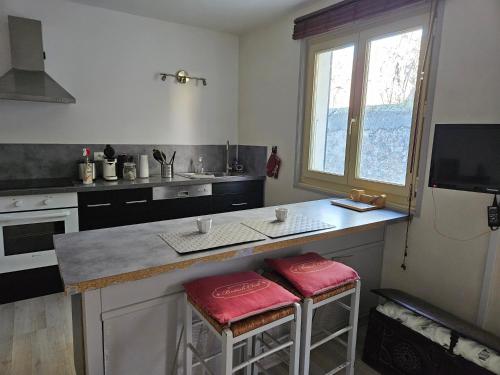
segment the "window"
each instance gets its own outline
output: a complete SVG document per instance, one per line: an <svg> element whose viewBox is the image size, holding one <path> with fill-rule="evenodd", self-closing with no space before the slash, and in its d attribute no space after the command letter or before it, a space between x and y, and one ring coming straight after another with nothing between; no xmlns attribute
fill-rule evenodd
<svg viewBox="0 0 500 375"><path fill-rule="evenodd" d="M371 192L387 193L391 201L402 205L406 201L413 176L408 172L415 126L415 113L426 30L427 17L423 15L400 20L377 27L366 28L349 35L322 37L308 41L307 77L306 86L301 183L321 188L328 191L348 193L352 188L363 188Z"/></svg>

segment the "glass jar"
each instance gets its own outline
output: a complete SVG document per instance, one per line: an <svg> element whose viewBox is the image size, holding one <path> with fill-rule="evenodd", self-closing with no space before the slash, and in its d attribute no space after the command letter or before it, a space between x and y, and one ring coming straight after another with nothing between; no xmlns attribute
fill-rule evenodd
<svg viewBox="0 0 500 375"><path fill-rule="evenodd" d="M126 180L132 181L135 180L137 175L136 170L136 164L132 162L125 162L123 165L123 179Z"/></svg>

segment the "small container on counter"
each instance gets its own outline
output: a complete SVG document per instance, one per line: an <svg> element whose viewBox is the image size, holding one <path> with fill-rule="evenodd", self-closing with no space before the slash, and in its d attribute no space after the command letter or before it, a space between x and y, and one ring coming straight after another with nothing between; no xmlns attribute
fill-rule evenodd
<svg viewBox="0 0 500 375"><path fill-rule="evenodd" d="M119 154L117 157L117 177L119 178L123 178L123 167L125 162L129 161L129 156L125 154Z"/></svg>
<svg viewBox="0 0 500 375"><path fill-rule="evenodd" d="M135 180L137 176L136 165L134 162L125 162L123 165L123 178L124 180L133 181Z"/></svg>
<svg viewBox="0 0 500 375"><path fill-rule="evenodd" d="M139 158L140 162L139 167L139 178L149 178L149 162L148 155L140 155Z"/></svg>
<svg viewBox="0 0 500 375"><path fill-rule="evenodd" d="M79 179L83 181L87 166L87 164L88 163L82 162L78 164L78 171ZM89 162L88 164L89 164L92 170L92 179L95 180L96 176L96 167L94 162Z"/></svg>

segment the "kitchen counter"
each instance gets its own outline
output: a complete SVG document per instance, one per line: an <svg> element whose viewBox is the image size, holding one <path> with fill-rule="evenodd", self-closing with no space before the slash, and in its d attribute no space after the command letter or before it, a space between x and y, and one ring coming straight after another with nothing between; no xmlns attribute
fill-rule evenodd
<svg viewBox="0 0 500 375"><path fill-rule="evenodd" d="M124 375L173 373L180 370L176 347L182 334L184 296L182 284L194 279L211 275L260 269L266 257L284 257L314 251L329 259L334 259L356 269L362 279L360 317L366 317L370 309L378 304L378 298L369 291L380 287L385 229L387 224L404 220L406 214L386 209L360 213L332 205L328 199L286 205L291 214L300 214L332 224L334 228L245 244L180 255L159 237L159 233L193 231L197 230L194 218L179 219L55 236L55 245L60 271L66 292L71 295L73 328L74 360L77 374L95 375L116 374ZM214 225L242 222L251 219L268 219L274 217L274 206L212 215ZM331 329L344 321L343 311L328 311L328 319L318 319L325 329ZM217 349L206 343L208 352ZM194 337L205 337L203 332L197 332Z"/></svg>
<svg viewBox="0 0 500 375"><path fill-rule="evenodd" d="M329 199L284 205L290 210L290 214L299 214L320 220L336 226L335 228L289 236L276 239L267 239L263 241L180 255L159 237L159 233L172 232L182 232L196 229L196 224L193 218L180 219L142 224L130 226L66 234L55 236L55 246L61 274L66 292L73 294L106 287L113 284L139 280L175 270L188 268L201 263L218 262L233 258L253 256L252 254L266 252L332 238L383 227L386 223L404 219L406 214L386 209L377 210L361 213L331 205L330 200ZM213 215L213 225L240 222L251 219L268 219L274 216L274 207L240 211Z"/></svg>
<svg viewBox="0 0 500 375"><path fill-rule="evenodd" d="M141 188L169 185L169 186L182 185L196 185L210 183L219 183L239 181L258 180L264 180L265 176L239 175L220 177L193 179L177 176L169 179L158 176L153 176L143 179L137 179L134 181L127 181L122 179L115 181L106 181L98 178L93 184L85 185L80 182L64 179L17 180L7 181L9 180L0 181L0 196L13 196L26 195L49 194L76 192L98 191Z"/></svg>

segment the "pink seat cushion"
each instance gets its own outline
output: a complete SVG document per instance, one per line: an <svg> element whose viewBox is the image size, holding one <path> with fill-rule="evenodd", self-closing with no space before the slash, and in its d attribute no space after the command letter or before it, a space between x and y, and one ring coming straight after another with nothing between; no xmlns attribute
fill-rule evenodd
<svg viewBox="0 0 500 375"><path fill-rule="evenodd" d="M305 297L313 296L344 285L359 279L357 272L344 264L323 258L319 254L311 252L297 256L278 259L265 259L266 263L274 270L285 278Z"/></svg>
<svg viewBox="0 0 500 375"><path fill-rule="evenodd" d="M300 299L282 287L254 272L242 272L225 275L221 275L203 278L184 284L184 287L188 295L193 301L197 305L222 325L233 322L270 310L288 306L300 300Z"/></svg>

